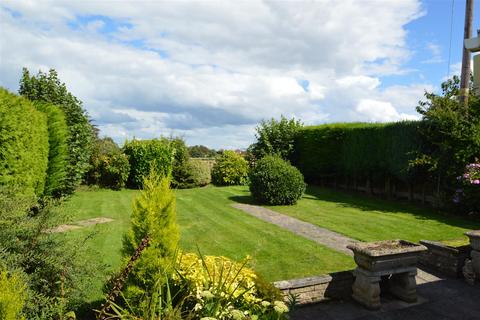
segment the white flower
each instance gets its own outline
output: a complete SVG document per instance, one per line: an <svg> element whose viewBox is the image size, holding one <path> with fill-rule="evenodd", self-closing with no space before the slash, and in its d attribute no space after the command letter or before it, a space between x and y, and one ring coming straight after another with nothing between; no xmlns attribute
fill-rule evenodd
<svg viewBox="0 0 480 320"><path fill-rule="evenodd" d="M265 308L270 306L272 304L270 302L266 301L262 301L261 304L264 308L265 306Z"/></svg>
<svg viewBox="0 0 480 320"><path fill-rule="evenodd" d="M232 319L236 320L240 320L245 319L245 317L243 313L240 311L235 309L230 312L230 313L232 317Z"/></svg>
<svg viewBox="0 0 480 320"><path fill-rule="evenodd" d="M202 291L200 294L200 296L205 298L208 299L212 299L214 296L212 292L208 290L204 290L206 291Z"/></svg>

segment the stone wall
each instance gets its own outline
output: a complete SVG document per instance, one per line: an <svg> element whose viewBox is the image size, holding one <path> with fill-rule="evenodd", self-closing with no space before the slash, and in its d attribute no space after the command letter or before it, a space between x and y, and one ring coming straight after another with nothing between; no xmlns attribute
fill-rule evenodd
<svg viewBox="0 0 480 320"><path fill-rule="evenodd" d="M313 303L329 299L342 299L350 297L352 293L352 285L354 280L353 271L344 271L326 275L311 277L300 279L286 280L275 282L274 285L281 290L285 297L292 295L296 297L297 303L301 305Z"/></svg>
<svg viewBox="0 0 480 320"><path fill-rule="evenodd" d="M419 264L439 272L447 276L457 278L462 277L462 268L465 262L465 259L469 257L471 249L469 245L456 248L448 246L440 242L421 240L420 243L429 249L419 257Z"/></svg>

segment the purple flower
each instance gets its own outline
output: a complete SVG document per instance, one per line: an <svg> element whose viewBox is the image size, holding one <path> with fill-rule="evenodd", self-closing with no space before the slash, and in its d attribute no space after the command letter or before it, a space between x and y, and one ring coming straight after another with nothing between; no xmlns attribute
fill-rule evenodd
<svg viewBox="0 0 480 320"><path fill-rule="evenodd" d="M478 179L474 180L470 183L477 185L479 185L480 184L480 180Z"/></svg>

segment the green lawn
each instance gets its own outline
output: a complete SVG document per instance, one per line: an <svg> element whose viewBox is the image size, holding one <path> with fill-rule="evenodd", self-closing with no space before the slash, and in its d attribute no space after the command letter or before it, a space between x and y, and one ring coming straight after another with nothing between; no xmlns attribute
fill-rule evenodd
<svg viewBox="0 0 480 320"><path fill-rule="evenodd" d="M317 187L309 187L304 197L294 206L282 206L270 207L274 210L313 224L332 230L358 240L367 241L373 241L399 238L416 242L422 239L433 240L441 240L462 239L467 238L462 234L467 230L480 228L480 223L476 223L457 217L440 214L429 208L422 208L406 202L383 200L354 193L338 191ZM246 202L250 199L245 197Z"/></svg>
<svg viewBox="0 0 480 320"><path fill-rule="evenodd" d="M230 206L236 202L253 203L247 187L210 187L177 191L177 217L181 232L180 247L184 250L197 252L197 246L203 254L222 255L235 259L244 259L247 255L252 257L252 267L270 281L314 275L353 268L353 259L253 217ZM271 209L338 232L353 238L366 241L400 238L415 241L422 239L435 240L445 240L462 238L464 230L479 228L480 224L475 224L459 218L445 216L424 208L419 208L408 203L387 201L355 194L314 187L310 187L302 200L296 206L278 206ZM92 253L92 258L99 259L110 266L109 270L117 270L120 264L120 252L122 236L128 228L132 199L138 191L130 190L115 191L101 189L81 190L63 205L74 221L97 217L109 217L115 221L68 232L68 236L77 239L92 235L87 244ZM101 286L107 274L100 274L90 295L92 300L101 298Z"/></svg>
<svg viewBox="0 0 480 320"><path fill-rule="evenodd" d="M248 254L252 259L252 267L270 281L320 274L353 268L354 263L352 258L327 248L275 226L257 219L231 206L235 198L249 195L247 187L207 187L201 189L177 190L177 217L181 233L180 248L189 251L197 251L197 246L203 254L222 255L235 259L244 259ZM120 264L120 252L122 236L128 228L131 211L131 202L137 191L131 190L115 191L101 189L97 190L83 190L78 192L64 205L64 209L73 216L73 221L97 217L108 217L115 220L112 222L70 231L68 236L79 239L93 233L92 238L86 243L92 250L92 258L99 259L110 266L110 270L115 270ZM99 275L96 286L98 289L91 293L92 300L101 298L101 284L106 275Z"/></svg>

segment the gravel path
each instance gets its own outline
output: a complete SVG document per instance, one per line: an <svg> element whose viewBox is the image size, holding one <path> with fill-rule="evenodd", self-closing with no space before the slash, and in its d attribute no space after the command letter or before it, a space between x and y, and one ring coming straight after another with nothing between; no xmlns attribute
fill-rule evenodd
<svg viewBox="0 0 480 320"><path fill-rule="evenodd" d="M347 249L347 245L357 242L357 241L332 231L314 225L291 217L260 206L236 203L232 205L234 207L262 220L276 225L288 230L296 234L314 241L318 243L351 256L354 256L351 250Z"/></svg>

